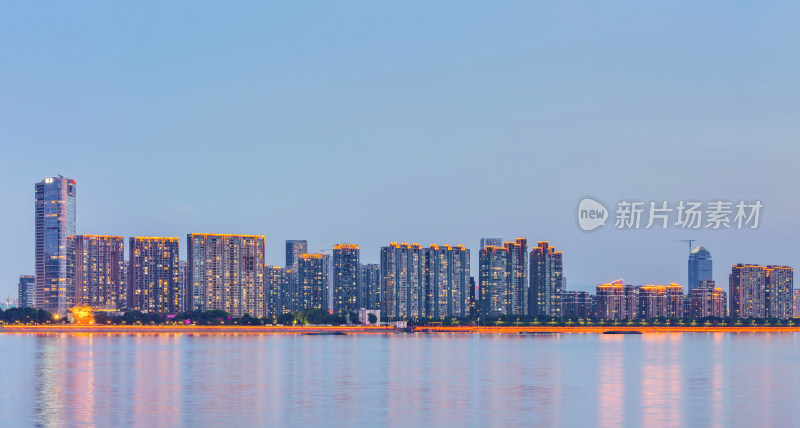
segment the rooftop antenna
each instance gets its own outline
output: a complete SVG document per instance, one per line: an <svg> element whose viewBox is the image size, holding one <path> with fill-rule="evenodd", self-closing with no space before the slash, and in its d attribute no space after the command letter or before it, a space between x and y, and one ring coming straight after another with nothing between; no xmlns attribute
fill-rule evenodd
<svg viewBox="0 0 800 428"><path fill-rule="evenodd" d="M690 253L692 250L692 243L696 241L697 240L689 239L685 239L681 240L676 240L673 242L688 242Z"/></svg>

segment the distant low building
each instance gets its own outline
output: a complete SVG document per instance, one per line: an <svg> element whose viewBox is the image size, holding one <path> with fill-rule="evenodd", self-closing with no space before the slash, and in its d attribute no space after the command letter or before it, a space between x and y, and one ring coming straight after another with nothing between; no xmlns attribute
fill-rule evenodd
<svg viewBox="0 0 800 428"><path fill-rule="evenodd" d="M18 307L22 308L29 307L34 307L35 303L35 275L20 275L18 286Z"/></svg>
<svg viewBox="0 0 800 428"><path fill-rule="evenodd" d="M568 317L585 318L589 318L593 317L595 312L594 305L595 305L594 298L589 292L581 291L564 291L562 294L562 306L563 316Z"/></svg>
<svg viewBox="0 0 800 428"><path fill-rule="evenodd" d="M358 309L358 318L359 322L363 325L378 325L380 322L380 310L369 309L363 308ZM374 315L376 322L370 322L369 320L369 315Z"/></svg>

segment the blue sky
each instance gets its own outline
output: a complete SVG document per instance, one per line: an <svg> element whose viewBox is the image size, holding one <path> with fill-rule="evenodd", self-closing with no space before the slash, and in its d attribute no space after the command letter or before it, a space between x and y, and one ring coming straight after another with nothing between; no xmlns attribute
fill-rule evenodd
<svg viewBox="0 0 800 428"><path fill-rule="evenodd" d="M15 296L17 276L34 272L33 185L42 178L60 173L78 181L77 228L79 233L181 237L191 232L266 234L268 263L282 265L285 239L307 239L311 250L326 249L341 241L361 244L363 262L378 262L379 247L393 241L464 244L472 250L474 277L480 236L548 240L562 251L570 289L592 289L595 284L621 277L632 283L686 282L686 245L673 240L695 238L713 253L715 279L726 286L731 263L746 262L796 265L799 203L796 196L800 101L800 28L795 24L800 6L790 2L332 2L243 2L215 2L80 2L3 4L0 9L0 223L0 297ZM615 230L579 231L575 218L576 203L587 194L611 204L619 200L743 199L763 201L762 226L756 231Z"/></svg>

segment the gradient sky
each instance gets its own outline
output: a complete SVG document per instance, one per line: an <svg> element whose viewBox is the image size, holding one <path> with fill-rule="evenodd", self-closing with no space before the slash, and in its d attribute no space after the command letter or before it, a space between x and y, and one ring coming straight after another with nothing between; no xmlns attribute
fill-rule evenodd
<svg viewBox="0 0 800 428"><path fill-rule="evenodd" d="M565 274L570 289L593 290L596 284L623 277L628 283L686 283L687 245L675 239L697 239L714 255L714 278L726 287L731 264L742 262L797 265L800 203L796 194L800 132L800 5L793 2L286 2L17 2L0 4L0 217L0 297L15 296L18 275L34 271L34 183L59 173L78 181L77 233L180 237L184 257L187 232L266 234L268 263L283 265L285 239L308 239L310 250L322 250L342 241L360 244L362 262L378 262L380 247L392 241L463 244L472 250L473 276L477 276L477 250L481 236L548 240L564 253ZM612 205L618 200L759 199L763 202L762 227L753 231L615 230L579 231L576 221L576 203L587 194Z"/></svg>

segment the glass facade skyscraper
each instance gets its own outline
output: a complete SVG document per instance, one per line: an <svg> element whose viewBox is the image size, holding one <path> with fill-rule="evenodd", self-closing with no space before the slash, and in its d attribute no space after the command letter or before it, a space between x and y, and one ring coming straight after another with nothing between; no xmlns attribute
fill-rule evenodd
<svg viewBox="0 0 800 428"><path fill-rule="evenodd" d="M687 287L689 291L698 287L701 281L709 281L713 280L712 275L712 258L710 252L701 246L697 246L690 253L688 261L688 282Z"/></svg>
<svg viewBox="0 0 800 428"><path fill-rule="evenodd" d="M76 184L75 180L59 176L46 178L35 185L35 296L34 303L36 308L45 310L63 317L67 313L69 301L68 283L74 272L70 271L68 260L67 237L76 235Z"/></svg>

